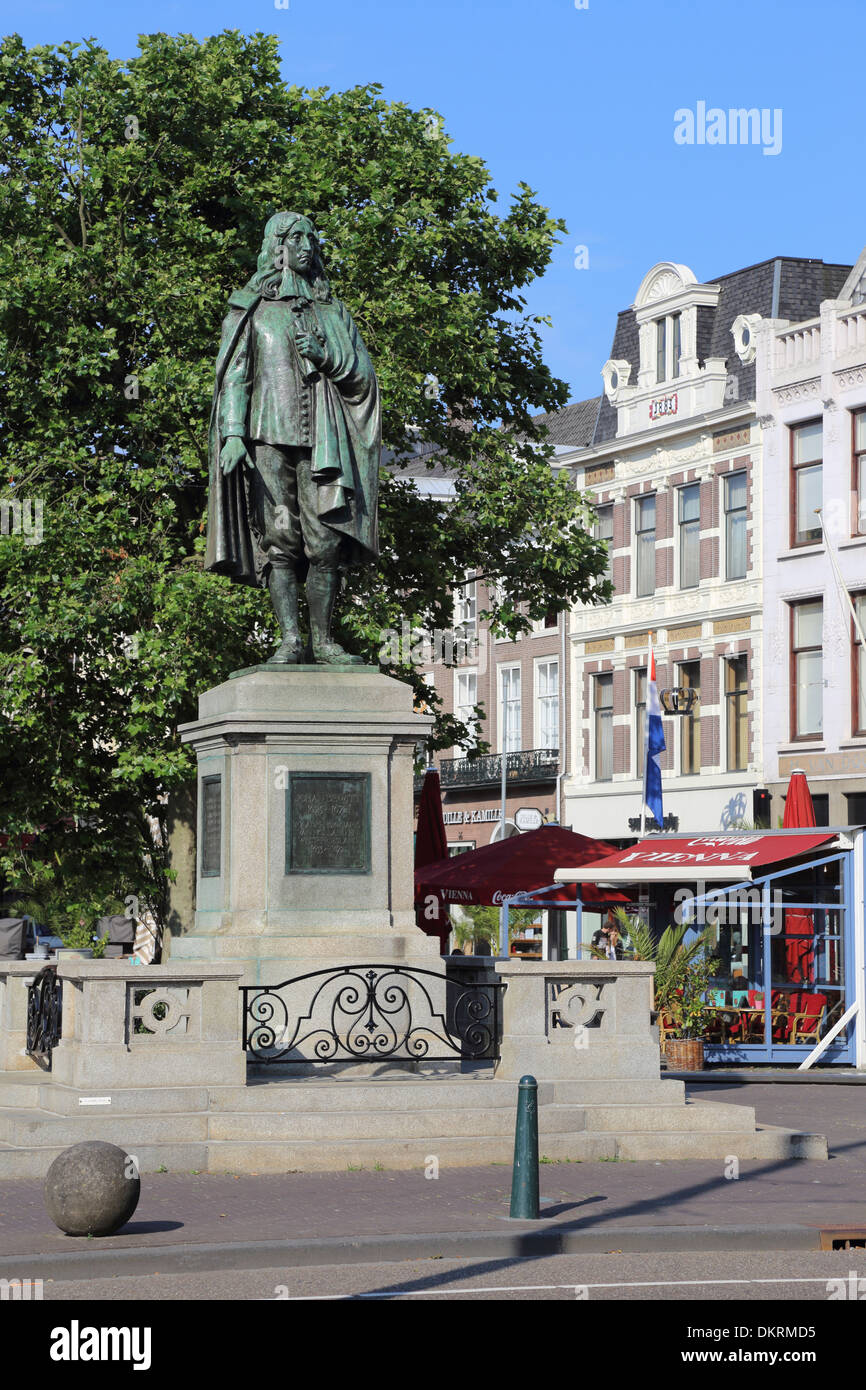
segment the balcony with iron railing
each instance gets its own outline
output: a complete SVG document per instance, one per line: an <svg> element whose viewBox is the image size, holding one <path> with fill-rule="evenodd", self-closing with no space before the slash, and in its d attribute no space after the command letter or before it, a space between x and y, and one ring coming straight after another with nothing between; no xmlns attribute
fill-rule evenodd
<svg viewBox="0 0 866 1390"><path fill-rule="evenodd" d="M444 759L439 764L440 784L443 791L489 789L500 786L502 777L502 754L471 757ZM555 747L511 752L506 755L506 784L510 786L554 781L559 774L559 752ZM420 790L424 776L415 779L415 789Z"/></svg>

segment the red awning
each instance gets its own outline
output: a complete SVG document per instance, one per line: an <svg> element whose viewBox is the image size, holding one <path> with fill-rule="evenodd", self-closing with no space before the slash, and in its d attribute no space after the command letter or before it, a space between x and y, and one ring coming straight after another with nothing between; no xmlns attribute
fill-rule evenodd
<svg viewBox="0 0 866 1390"><path fill-rule="evenodd" d="M606 853L616 853L608 843L577 834L558 826L543 826L538 830L515 835L415 871L415 904L435 895L442 903L501 905L504 897L533 892L553 884L557 865L567 862L573 866L571 881L543 896L551 906L574 901L579 896L585 904L601 902L627 902L627 898L618 893L604 892L584 883L581 862L598 861Z"/></svg>
<svg viewBox="0 0 866 1390"><path fill-rule="evenodd" d="M826 833L778 834L751 833L704 835L689 838L657 837L641 841L629 848L594 862L580 864L579 871L582 880L590 879L597 883L663 882L680 880L731 881L749 879L756 869L795 858L832 843L836 837ZM554 875L556 881L569 882L579 867L568 860L562 860Z"/></svg>

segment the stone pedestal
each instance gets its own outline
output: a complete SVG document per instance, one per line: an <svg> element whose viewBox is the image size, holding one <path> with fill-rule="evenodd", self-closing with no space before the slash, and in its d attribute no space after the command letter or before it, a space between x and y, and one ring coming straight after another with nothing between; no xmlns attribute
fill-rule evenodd
<svg viewBox="0 0 866 1390"><path fill-rule="evenodd" d="M504 984L502 1044L496 1079L516 1079L529 1072L540 1081L565 1080L612 1083L611 1096L616 1095L616 1083L659 1079L660 1055L656 1029L651 1026L652 983L655 967L651 962L496 960L495 971Z"/></svg>
<svg viewBox="0 0 866 1390"><path fill-rule="evenodd" d="M411 688L369 667L261 667L241 672L200 696L198 721L181 727L181 737L195 748L198 767L197 902L194 932L171 941L171 960L213 961L242 966L246 984L270 984L309 971L369 961L436 966L439 942L417 929L413 907L413 770L415 746L427 737L433 719L413 713Z"/></svg>

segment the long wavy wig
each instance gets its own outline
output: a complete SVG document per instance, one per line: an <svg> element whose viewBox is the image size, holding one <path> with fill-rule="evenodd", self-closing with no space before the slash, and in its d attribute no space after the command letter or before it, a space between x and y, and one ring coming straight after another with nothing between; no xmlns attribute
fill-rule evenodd
<svg viewBox="0 0 866 1390"><path fill-rule="evenodd" d="M273 215L267 222L255 273L246 286L248 290L269 299L274 299L298 293L326 302L331 297L330 286L324 271L317 232L311 220L303 214L283 210ZM287 266L280 266L279 255L285 238L298 220L306 222L315 240L314 256L309 277L302 276Z"/></svg>

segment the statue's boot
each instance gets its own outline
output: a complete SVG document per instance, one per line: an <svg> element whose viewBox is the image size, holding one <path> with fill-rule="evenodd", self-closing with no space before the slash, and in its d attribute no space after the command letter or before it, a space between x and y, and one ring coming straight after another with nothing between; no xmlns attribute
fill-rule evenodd
<svg viewBox="0 0 866 1390"><path fill-rule="evenodd" d="M272 605L280 625L282 637L280 644L269 660L276 663L298 664L304 661L305 647L299 631L298 612L298 588L297 577L292 569L271 565L268 583Z"/></svg>
<svg viewBox="0 0 866 1390"><path fill-rule="evenodd" d="M306 583L306 593L310 619L310 636L313 660L320 664L363 664L363 658L346 652L343 647L330 637L330 628L333 610L339 586L340 578L338 569L311 564Z"/></svg>

